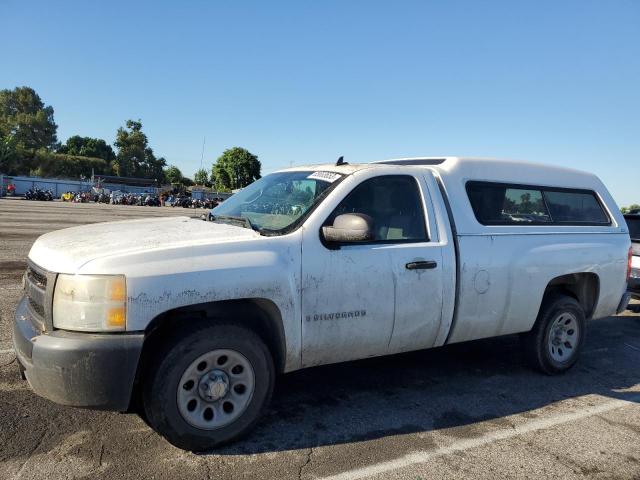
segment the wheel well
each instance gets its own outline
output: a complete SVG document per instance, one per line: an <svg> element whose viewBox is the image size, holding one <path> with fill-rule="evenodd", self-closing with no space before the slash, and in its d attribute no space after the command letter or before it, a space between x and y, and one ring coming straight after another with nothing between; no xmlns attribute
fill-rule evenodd
<svg viewBox="0 0 640 480"><path fill-rule="evenodd" d="M543 300L550 295L558 293L568 295L576 299L582 307L585 313L586 318L591 318L596 308L599 295L599 278L597 274L584 272L585 273L576 273L559 276L551 280L546 287Z"/></svg>
<svg viewBox="0 0 640 480"><path fill-rule="evenodd" d="M258 298L230 300L191 305L175 309L162 313L152 320L145 330L145 338L136 374L136 378L131 402L130 410L135 410L139 407L140 387L143 373L153 359L154 353L169 342L176 328L185 328L189 322L214 322L221 319L232 319L236 322L251 329L258 334L268 347L272 355L277 373L282 373L285 367L286 347L283 324L279 309L271 300Z"/></svg>

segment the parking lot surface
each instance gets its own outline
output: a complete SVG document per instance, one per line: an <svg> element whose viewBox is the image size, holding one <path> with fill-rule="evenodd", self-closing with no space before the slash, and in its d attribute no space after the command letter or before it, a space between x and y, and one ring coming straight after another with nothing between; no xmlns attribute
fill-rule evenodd
<svg viewBox="0 0 640 480"><path fill-rule="evenodd" d="M517 335L430 350L304 370L280 377L269 413L247 439L211 453L197 455L174 448L155 433L136 415L83 410L60 406L35 396L20 378L11 346L11 320L21 294L21 278L30 246L38 236L49 231L94 222L164 215L198 215L191 209L32 202L16 199L0 199L0 479L137 478L174 479L312 479L390 478L397 479L464 478L640 478L640 314L629 311L622 315L590 322L584 352L576 367L564 375L549 378L528 368L521 357Z"/></svg>

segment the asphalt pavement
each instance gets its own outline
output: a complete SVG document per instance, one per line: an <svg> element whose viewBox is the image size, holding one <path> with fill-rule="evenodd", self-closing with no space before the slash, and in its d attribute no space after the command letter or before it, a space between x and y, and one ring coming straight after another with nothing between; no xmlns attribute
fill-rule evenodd
<svg viewBox="0 0 640 480"><path fill-rule="evenodd" d="M640 313L628 311L622 315L589 322L584 354L575 368L565 375L548 377L531 370L523 361L516 335L430 350L304 370L280 377L269 413L247 439L211 453L198 455L176 449L157 435L137 415L92 411L60 406L34 395L19 377L11 343L11 319L21 294L20 281L30 246L38 236L52 230L94 222L151 216L199 214L183 208L117 206L0 199L0 479L58 479L81 478L102 479L143 478L168 479L338 479L371 478L387 479L480 478L640 478Z"/></svg>

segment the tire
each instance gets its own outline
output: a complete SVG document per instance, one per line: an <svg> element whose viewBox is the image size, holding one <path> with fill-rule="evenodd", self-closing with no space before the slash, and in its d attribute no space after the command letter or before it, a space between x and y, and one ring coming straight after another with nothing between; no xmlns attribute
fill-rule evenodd
<svg viewBox="0 0 640 480"><path fill-rule="evenodd" d="M535 324L532 330L523 336L523 345L526 357L531 366L549 375L564 373L572 367L578 359L585 339L586 327L585 313L580 304L573 298L567 295L555 294L544 298Z"/></svg>
<svg viewBox="0 0 640 480"><path fill-rule="evenodd" d="M151 427L176 447L194 452L211 450L241 437L250 431L259 419L268 405L272 395L275 377L274 363L268 348L259 336L251 330L242 326L225 323L199 324L189 331L172 339L171 343L158 350L158 354L147 370L142 395L144 414Z"/></svg>

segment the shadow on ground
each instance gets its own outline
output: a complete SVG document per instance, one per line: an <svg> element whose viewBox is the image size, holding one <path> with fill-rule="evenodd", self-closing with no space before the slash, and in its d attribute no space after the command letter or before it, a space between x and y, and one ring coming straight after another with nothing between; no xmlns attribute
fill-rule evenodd
<svg viewBox="0 0 640 480"><path fill-rule="evenodd" d="M282 376L279 380L271 407L256 429L246 439L211 453L229 456L302 449L327 445L337 445L413 433L447 429L447 434L468 438L479 432L478 422L490 422L500 427L511 426L508 416L519 413L535 418L535 410L566 399L591 394L634 401L639 394L623 391L640 384L640 316L620 316L590 322L583 354L577 365L567 374L551 377L540 374L526 366L520 352L518 335L466 343L430 350L309 369ZM0 460L26 456L25 444L41 453L57 447L61 439L85 431L106 443L127 445L132 432L145 438L139 449L164 449L163 441L134 416L80 410L55 405L37 397L24 388L2 392L0 404L5 423L0 434L3 446ZM0 383L17 382L17 373L8 367L0 368ZM87 455L97 455L95 445Z"/></svg>
<svg viewBox="0 0 640 480"><path fill-rule="evenodd" d="M582 358L571 371L563 375L550 377L531 370L525 363L520 352L518 336L509 336L449 346L442 348L304 370L284 376L279 381L269 414L256 430L245 440L214 453L233 455L306 448L375 439L386 436L443 429L455 429L454 435L473 436L474 424L481 421L510 425L506 417L515 414L530 412L568 398L594 394L621 399L636 400L639 393L623 391L640 383L640 317L620 316L590 322Z"/></svg>

